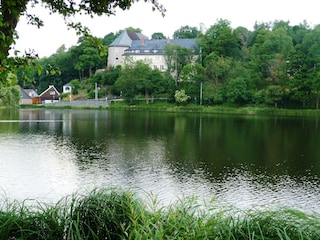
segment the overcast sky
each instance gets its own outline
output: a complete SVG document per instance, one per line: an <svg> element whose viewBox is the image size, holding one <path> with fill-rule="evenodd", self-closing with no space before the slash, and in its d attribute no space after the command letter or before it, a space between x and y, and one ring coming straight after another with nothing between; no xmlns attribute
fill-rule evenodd
<svg viewBox="0 0 320 240"><path fill-rule="evenodd" d="M172 37L173 33L181 27L186 25L199 28L202 23L207 29L216 23L218 19L222 18L230 21L233 28L242 26L252 30L255 22L265 22L277 20L289 21L291 25L302 23L305 19L312 27L320 23L320 16L319 12L320 0L306 0L302 1L292 0L219 0L158 0L168 9L164 18L159 12L151 10L151 4L140 0L140 2L134 4L130 10L124 11L118 10L115 16L107 17L105 16L92 19L83 16L76 18L90 28L93 35L101 38L111 32L115 32L129 27L140 28L146 36L150 37L155 32L161 32L166 36ZM31 10L37 13L44 22L45 26L39 29L34 26L27 25L25 19L21 18L17 28L18 33L20 37L17 42L16 49L22 51L30 49L34 49L41 57L49 56L54 53L63 43L68 48L77 44L78 37L73 30L67 30L61 17L57 15L49 15L48 10L41 8Z"/></svg>

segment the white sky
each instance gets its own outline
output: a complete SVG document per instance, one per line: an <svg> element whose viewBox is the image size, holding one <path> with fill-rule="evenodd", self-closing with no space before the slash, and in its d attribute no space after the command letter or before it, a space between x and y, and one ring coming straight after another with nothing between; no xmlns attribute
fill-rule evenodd
<svg viewBox="0 0 320 240"><path fill-rule="evenodd" d="M158 0L168 9L164 18L159 12L150 10L152 5L141 0L134 4L130 10L126 11L117 10L116 16L106 17L96 17L93 19L83 16L76 18L90 28L93 35L101 38L111 32L115 32L130 27L138 28L142 29L144 35L150 37L155 32L161 32L166 36L172 37L173 33L181 27L186 25L199 28L201 22L207 28L215 24L219 18L225 19L230 21L233 28L242 26L252 30L255 22L265 22L279 20L289 21L291 25L302 23L305 19L310 26L320 24L320 16L319 12L320 0L306 0L302 1L294 0L200 0ZM54 53L63 43L68 48L77 44L78 37L73 30L67 30L61 17L56 15L49 15L48 10L40 8L35 10L44 22L45 26L39 29L34 26L27 25L25 19L21 18L17 28L18 33L20 37L17 41L16 49L22 51L30 49L34 49L41 57L49 56Z"/></svg>

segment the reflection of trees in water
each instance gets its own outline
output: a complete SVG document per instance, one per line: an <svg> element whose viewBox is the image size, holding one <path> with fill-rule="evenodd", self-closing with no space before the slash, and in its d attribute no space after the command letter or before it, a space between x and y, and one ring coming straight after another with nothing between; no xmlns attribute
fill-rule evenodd
<svg viewBox="0 0 320 240"><path fill-rule="evenodd" d="M36 122L4 123L0 124L0 132L15 132L19 131L50 134L69 138L75 149L77 149L78 161L90 163L100 161L108 161L107 157L113 150L110 146L111 141L114 148L116 142L121 148L118 152L138 161L148 155L147 150L150 140L164 145L164 160L173 170L180 169L191 174L200 169L207 171L214 175L218 175L227 166L237 167L243 165L251 165L255 168L264 168L271 173L277 173L288 172L294 174L304 174L307 170L317 174L320 174L320 162L316 160L320 157L318 118L295 118L223 115L188 113L135 112L92 110L31 109L13 110L6 110L2 109L1 119L58 120L63 122Z"/></svg>
<svg viewBox="0 0 320 240"><path fill-rule="evenodd" d="M14 131L21 131L28 141L28 133L34 137L40 136L39 149L45 144L50 146L50 155L59 157L62 166L69 163L75 177L86 183L109 182L150 189L171 189L167 191L173 195L182 188L195 190L202 187L201 191L206 192L209 185L212 191L227 197L234 196L232 192L238 190L234 187L227 188L230 184L238 187L243 185L242 190L250 192L254 189L270 188L272 194L285 188L286 178L294 189L309 189L303 184L307 183L314 188L318 189L316 184L320 180L311 178L320 174L320 163L318 159L320 155L319 142L320 135L315 118L289 118L221 115L185 113L123 112L119 111L79 110L47 110L23 111L23 119L58 119L63 122L41 123L18 123L19 129L13 124Z"/></svg>

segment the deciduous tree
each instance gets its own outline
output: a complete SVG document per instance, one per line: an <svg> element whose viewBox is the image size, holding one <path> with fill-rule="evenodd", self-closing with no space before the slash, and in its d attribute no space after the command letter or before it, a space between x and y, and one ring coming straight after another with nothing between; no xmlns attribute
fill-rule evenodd
<svg viewBox="0 0 320 240"><path fill-rule="evenodd" d="M180 75L181 71L185 65L193 63L192 62L194 54L191 49L181 47L177 45L171 44L167 44L164 49L165 53L165 61L167 66L167 70L168 72L173 74L175 78L176 83L176 87L178 84L179 79L180 81Z"/></svg>
<svg viewBox="0 0 320 240"><path fill-rule="evenodd" d="M151 39L154 40L161 39L165 39L166 38L163 33L159 32L156 32L152 34Z"/></svg>
<svg viewBox="0 0 320 240"><path fill-rule="evenodd" d="M217 23L210 27L206 32L200 39L200 44L202 48L204 58L213 52L218 56L225 57L230 57L237 58L240 54L240 44L238 40L237 36L233 31L231 27L231 23L226 20L220 19Z"/></svg>
<svg viewBox="0 0 320 240"><path fill-rule="evenodd" d="M181 27L177 30L174 32L173 37L175 39L192 39L197 38L200 33L200 32L196 27L192 27L187 25Z"/></svg>

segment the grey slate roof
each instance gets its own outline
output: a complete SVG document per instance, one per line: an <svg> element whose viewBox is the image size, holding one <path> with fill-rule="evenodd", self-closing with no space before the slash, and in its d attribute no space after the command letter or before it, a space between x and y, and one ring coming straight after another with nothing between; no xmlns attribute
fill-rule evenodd
<svg viewBox="0 0 320 240"><path fill-rule="evenodd" d="M140 39L144 36L141 34L139 34L128 30L124 30L109 46L115 46L113 47L119 46L130 47L132 43L132 41L137 40L142 40Z"/></svg>
<svg viewBox="0 0 320 240"><path fill-rule="evenodd" d="M129 48L125 51L125 55L133 55L142 54L144 55L161 54L165 53L163 51L166 45L169 44L177 45L184 48L192 49L197 50L198 48L195 39L166 39L150 40L142 34L133 32L128 30L125 30L108 46L113 47L127 47Z"/></svg>
<svg viewBox="0 0 320 240"><path fill-rule="evenodd" d="M21 98L24 99L31 99L31 97L27 94L29 93L26 93L25 89L24 89L20 87L21 95L22 95Z"/></svg>
<svg viewBox="0 0 320 240"><path fill-rule="evenodd" d="M72 86L70 82L67 83L62 86L69 87L67 86L71 87Z"/></svg>
<svg viewBox="0 0 320 240"><path fill-rule="evenodd" d="M22 99L32 99L34 97L39 97L39 96L35 90L31 89L23 89L21 86L20 88L22 95Z"/></svg>
<svg viewBox="0 0 320 240"><path fill-rule="evenodd" d="M139 54L145 55L164 54L164 49L167 44L177 45L184 48L193 49L196 51L198 48L195 39L171 39L170 38L169 43L167 39L154 40L144 40L144 45L141 39L139 40L133 40L131 46L126 50L124 55L141 55Z"/></svg>

